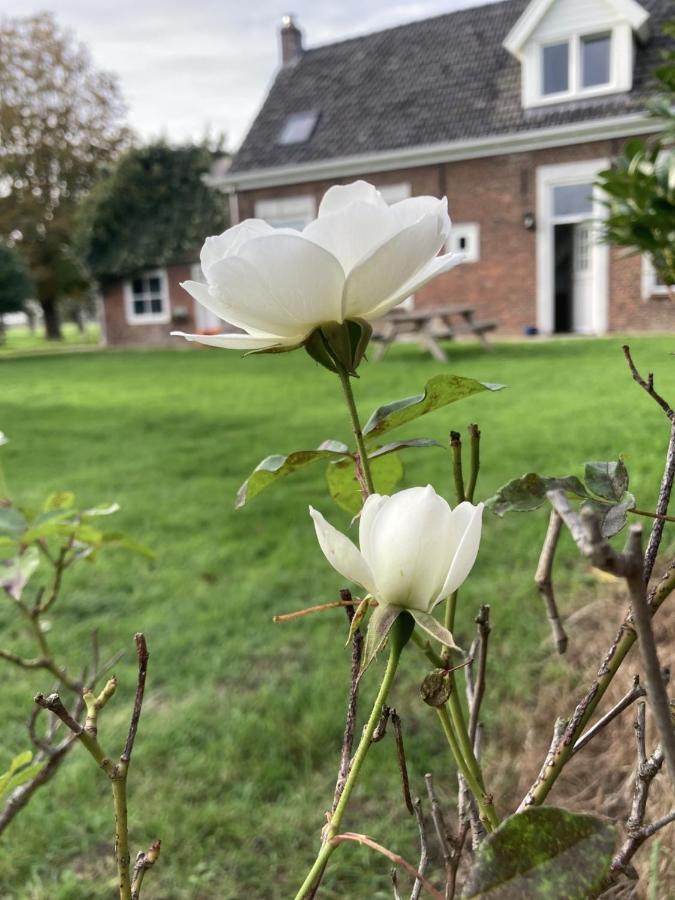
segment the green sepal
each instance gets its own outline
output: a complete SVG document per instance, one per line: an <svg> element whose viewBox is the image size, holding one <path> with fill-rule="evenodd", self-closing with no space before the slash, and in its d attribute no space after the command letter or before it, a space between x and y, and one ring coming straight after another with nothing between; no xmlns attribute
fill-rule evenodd
<svg viewBox="0 0 675 900"><path fill-rule="evenodd" d="M315 361L331 372L346 371L351 377L357 377L357 369L364 355L372 334L372 326L363 319L351 319L341 323L326 323L314 330L305 342L305 350Z"/></svg>
<svg viewBox="0 0 675 900"><path fill-rule="evenodd" d="M334 360L330 353L321 329L315 329L304 343L305 349L309 356L322 366L335 374L338 370Z"/></svg>
<svg viewBox="0 0 675 900"><path fill-rule="evenodd" d="M360 602L355 611L350 624L349 634L345 646L347 646L352 640L369 607L372 598L368 595Z"/></svg>

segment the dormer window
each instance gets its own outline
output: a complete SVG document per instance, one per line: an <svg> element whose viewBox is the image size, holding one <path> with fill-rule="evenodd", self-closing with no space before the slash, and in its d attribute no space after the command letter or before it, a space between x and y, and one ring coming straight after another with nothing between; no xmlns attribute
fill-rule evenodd
<svg viewBox="0 0 675 900"><path fill-rule="evenodd" d="M522 106L528 108L632 90L633 78L634 39L645 40L648 34L649 12L633 0L531 0L505 40L503 46L521 62Z"/></svg>

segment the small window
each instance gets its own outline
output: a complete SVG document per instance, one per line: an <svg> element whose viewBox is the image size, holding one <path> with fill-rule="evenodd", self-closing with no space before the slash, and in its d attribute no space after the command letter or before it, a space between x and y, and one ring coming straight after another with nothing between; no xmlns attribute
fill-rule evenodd
<svg viewBox="0 0 675 900"><path fill-rule="evenodd" d="M309 194L290 197L258 200L255 204L255 216L266 221L275 228L290 228L301 230L315 217L316 211L315 198Z"/></svg>
<svg viewBox="0 0 675 900"><path fill-rule="evenodd" d="M583 38L581 43L582 53L582 87L586 88L610 84L610 52L611 38L610 34L606 34Z"/></svg>
<svg viewBox="0 0 675 900"><path fill-rule="evenodd" d="M553 213L555 217L592 215L593 206L593 186L591 182L574 184L560 185L553 187Z"/></svg>
<svg viewBox="0 0 675 900"><path fill-rule="evenodd" d="M398 183L380 186L378 189L380 194L387 204L390 205L402 201L411 197L411 187L409 182Z"/></svg>
<svg viewBox="0 0 675 900"><path fill-rule="evenodd" d="M169 321L169 304L165 273L161 272L146 273L127 282L125 288L127 303L127 323L132 324L138 324Z"/></svg>
<svg viewBox="0 0 675 900"><path fill-rule="evenodd" d="M565 42L542 47L542 93L546 95L567 92L569 88L569 42Z"/></svg>
<svg viewBox="0 0 675 900"><path fill-rule="evenodd" d="M472 263L480 260L480 226L476 223L463 223L461 224L453 224L451 233L448 241L447 248L449 252L455 252L464 254L466 262Z"/></svg>
<svg viewBox="0 0 675 900"><path fill-rule="evenodd" d="M318 120L318 113L313 111L308 111L289 115L286 120L278 136L277 143L281 145L286 145L304 143L309 140Z"/></svg>

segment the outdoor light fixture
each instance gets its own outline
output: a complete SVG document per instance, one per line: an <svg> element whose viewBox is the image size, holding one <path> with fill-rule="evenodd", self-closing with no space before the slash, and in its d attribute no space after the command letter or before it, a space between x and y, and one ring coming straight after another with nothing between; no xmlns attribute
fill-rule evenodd
<svg viewBox="0 0 675 900"><path fill-rule="evenodd" d="M535 230L536 223L534 214L530 212L525 212L523 216L522 220L524 228L529 231Z"/></svg>

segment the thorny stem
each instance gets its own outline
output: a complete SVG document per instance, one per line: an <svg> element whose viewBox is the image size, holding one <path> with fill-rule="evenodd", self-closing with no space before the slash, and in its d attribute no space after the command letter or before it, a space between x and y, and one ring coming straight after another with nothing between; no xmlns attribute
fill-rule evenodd
<svg viewBox="0 0 675 900"><path fill-rule="evenodd" d="M465 491L466 499L473 504L476 485L480 467L480 445L481 433L477 424L469 424L470 444L470 471L469 480Z"/></svg>
<svg viewBox="0 0 675 900"><path fill-rule="evenodd" d="M389 657L385 673L355 754L338 803L325 829L324 841L314 863L294 899L303 900L311 890L315 881L321 874L336 845L330 842L338 835L343 817L355 784L370 746L373 735L377 726L397 669L402 648L401 642L394 639L391 635Z"/></svg>
<svg viewBox="0 0 675 900"><path fill-rule="evenodd" d="M446 706L436 708L443 730L459 770L476 800L480 811L481 818L488 832L495 830L499 823L491 798L485 792L474 772L465 759L456 736Z"/></svg>
<svg viewBox="0 0 675 900"><path fill-rule="evenodd" d="M452 457L454 487L455 493L456 503L460 504L466 499L462 466L462 452L461 437L460 432L450 431L450 445Z"/></svg>
<svg viewBox="0 0 675 900"><path fill-rule="evenodd" d="M362 472L367 494L372 494L375 490L367 451L365 445L364 439L349 375L342 366L338 366L337 371L341 384L349 413L358 451L358 464Z"/></svg>

